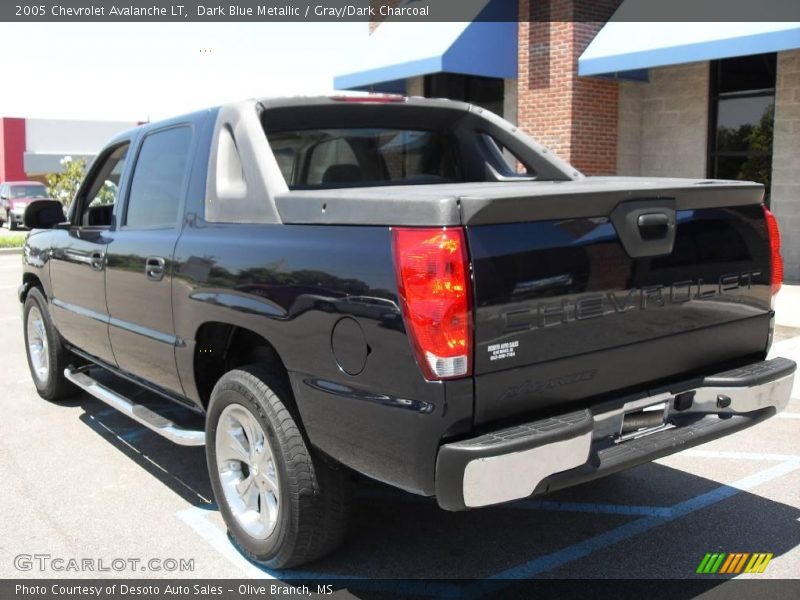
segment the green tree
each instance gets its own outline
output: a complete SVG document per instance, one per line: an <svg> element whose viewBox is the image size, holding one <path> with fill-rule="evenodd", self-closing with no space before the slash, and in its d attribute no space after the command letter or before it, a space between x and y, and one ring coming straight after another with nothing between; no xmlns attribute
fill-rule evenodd
<svg viewBox="0 0 800 600"><path fill-rule="evenodd" d="M750 128L745 137L748 150L752 153L740 168L739 178L763 183L769 192L771 180L771 158L774 130L774 105L770 104L764 112L758 124Z"/></svg>
<svg viewBox="0 0 800 600"><path fill-rule="evenodd" d="M79 187L85 176L86 170L86 162L85 158L80 158L74 161L71 156L66 156L60 161L63 168L61 172L48 174L46 177L47 184L50 197L59 201L66 207L69 207L75 196Z"/></svg>
<svg viewBox="0 0 800 600"><path fill-rule="evenodd" d="M74 199L87 171L87 163L84 157L75 160L70 156L65 156L61 161L63 169L60 173L47 174L46 179L50 197L60 201L67 209ZM92 201L93 204L113 204L116 198L117 188L116 183L106 180Z"/></svg>

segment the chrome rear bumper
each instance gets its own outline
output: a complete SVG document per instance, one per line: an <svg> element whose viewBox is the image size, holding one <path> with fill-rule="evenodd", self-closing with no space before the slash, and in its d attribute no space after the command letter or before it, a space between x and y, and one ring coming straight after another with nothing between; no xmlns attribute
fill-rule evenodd
<svg viewBox="0 0 800 600"><path fill-rule="evenodd" d="M437 458L436 485L438 503L445 509L460 510L510 501L576 484L652 460L748 427L783 410L789 401L797 364L785 358L777 358L638 395L607 402L592 408L488 433L478 437L442 445ZM624 417L653 406L664 413L659 426L622 435Z"/></svg>

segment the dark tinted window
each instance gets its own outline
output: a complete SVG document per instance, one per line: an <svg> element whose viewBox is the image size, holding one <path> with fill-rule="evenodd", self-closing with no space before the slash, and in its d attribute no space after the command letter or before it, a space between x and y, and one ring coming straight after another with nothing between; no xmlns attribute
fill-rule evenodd
<svg viewBox="0 0 800 600"><path fill-rule="evenodd" d="M174 226L177 221L179 204L189 162L189 151L192 134L191 128L186 125L152 133L146 136L140 150L134 170L130 191L125 226L138 228Z"/></svg>
<svg viewBox="0 0 800 600"><path fill-rule="evenodd" d="M424 76L424 93L426 97L441 98L446 98L468 102L487 109L503 117L504 79L446 73L438 73Z"/></svg>
<svg viewBox="0 0 800 600"><path fill-rule="evenodd" d="M711 129L709 139L709 173L712 177L724 179L753 180L765 184L768 199L770 184L774 115L776 54L764 54L726 59L713 62L711 68Z"/></svg>
<svg viewBox="0 0 800 600"><path fill-rule="evenodd" d="M448 182L461 180L455 161L453 143L450 137L438 132L398 129L349 128L345 129L319 129L268 133L268 138L279 166L290 188L295 189Z"/></svg>

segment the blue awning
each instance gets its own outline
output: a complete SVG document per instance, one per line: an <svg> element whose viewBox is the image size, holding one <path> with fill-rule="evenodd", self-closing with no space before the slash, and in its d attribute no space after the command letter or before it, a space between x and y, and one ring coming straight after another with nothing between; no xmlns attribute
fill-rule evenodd
<svg viewBox="0 0 800 600"><path fill-rule="evenodd" d="M794 49L800 48L800 23L794 22L715 22L618 22L613 20L605 25L579 58L578 65L578 74L582 76L606 76L655 67Z"/></svg>
<svg viewBox="0 0 800 600"><path fill-rule="evenodd" d="M428 23L385 21L366 38L359 64L354 64L351 72L334 77L334 88L342 90L404 91L406 78L441 72L501 78L517 78L517 36L516 3L503 0L463 0L475 4L475 14L487 20L467 22L434 22ZM498 20L506 17L507 21Z"/></svg>

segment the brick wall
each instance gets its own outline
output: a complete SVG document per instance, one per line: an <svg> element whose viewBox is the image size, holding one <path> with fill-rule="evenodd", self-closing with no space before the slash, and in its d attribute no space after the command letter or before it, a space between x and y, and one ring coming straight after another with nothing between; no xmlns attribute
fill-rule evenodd
<svg viewBox="0 0 800 600"><path fill-rule="evenodd" d="M598 0L592 3L572 0L520 0L517 121L521 128L586 174L614 174L617 166L617 111L618 87L616 82L577 77L577 60L618 4L619 0Z"/></svg>
<svg viewBox="0 0 800 600"><path fill-rule="evenodd" d="M616 160L618 173L628 175L687 177L702 178L706 176L709 89L709 62L702 62L649 70L649 83L625 83L620 85L618 107L619 134Z"/></svg>
<svg viewBox="0 0 800 600"><path fill-rule="evenodd" d="M800 50L778 53L773 151L771 198L771 208L775 212L782 235L782 250L785 266L785 282L800 285Z"/></svg>

